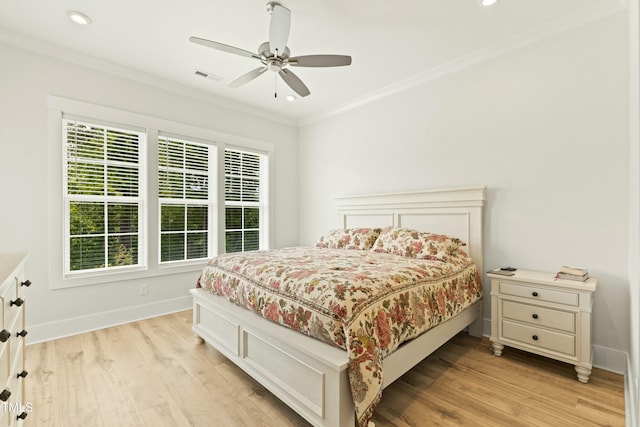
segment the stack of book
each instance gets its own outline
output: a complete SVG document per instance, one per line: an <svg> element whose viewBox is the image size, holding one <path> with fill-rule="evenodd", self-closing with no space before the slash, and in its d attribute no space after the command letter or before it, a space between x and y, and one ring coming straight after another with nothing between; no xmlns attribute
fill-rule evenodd
<svg viewBox="0 0 640 427"><path fill-rule="evenodd" d="M571 280L585 282L589 277L588 270L584 268L569 266L565 266L567 265L561 267L559 271L556 275L556 279Z"/></svg>

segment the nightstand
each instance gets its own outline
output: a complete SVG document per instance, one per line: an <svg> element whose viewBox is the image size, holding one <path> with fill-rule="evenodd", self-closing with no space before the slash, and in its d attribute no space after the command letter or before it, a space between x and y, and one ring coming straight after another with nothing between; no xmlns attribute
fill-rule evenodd
<svg viewBox="0 0 640 427"><path fill-rule="evenodd" d="M505 276L488 273L491 283L491 339L494 355L500 356L505 345L565 362L574 365L579 382L587 383L591 374L592 362L592 352L591 335L593 296L597 286L597 280L593 277L584 282L554 279L555 274L551 273L517 270L513 276Z"/></svg>

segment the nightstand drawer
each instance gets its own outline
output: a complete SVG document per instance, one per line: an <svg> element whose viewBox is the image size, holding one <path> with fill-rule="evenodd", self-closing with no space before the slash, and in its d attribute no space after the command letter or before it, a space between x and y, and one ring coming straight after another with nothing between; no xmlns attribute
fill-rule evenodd
<svg viewBox="0 0 640 427"><path fill-rule="evenodd" d="M562 311L509 301L502 300L502 317L526 323L532 326L541 326L560 330L571 333L575 333L575 313Z"/></svg>
<svg viewBox="0 0 640 427"><path fill-rule="evenodd" d="M576 352L575 347L575 336L547 330L505 320L502 320L502 334L503 338L523 343L531 346L562 353L569 356L575 356Z"/></svg>
<svg viewBox="0 0 640 427"><path fill-rule="evenodd" d="M573 306L579 306L579 298L577 293L565 292L531 286L500 282L500 294L517 296L534 300L561 304Z"/></svg>

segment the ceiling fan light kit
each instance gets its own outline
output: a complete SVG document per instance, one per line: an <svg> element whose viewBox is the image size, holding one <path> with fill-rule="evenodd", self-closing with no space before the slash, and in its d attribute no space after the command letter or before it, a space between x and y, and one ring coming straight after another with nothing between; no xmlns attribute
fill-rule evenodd
<svg viewBox="0 0 640 427"><path fill-rule="evenodd" d="M231 82L228 86L232 88L238 88L257 78L268 70L277 73L289 87L301 97L309 96L310 91L301 79L288 68L291 67L328 67L347 66L351 64L351 57L344 55L310 55L294 57L290 57L290 51L286 44L289 37L291 18L291 11L275 1L266 4L267 12L271 14L269 33L269 41L262 43L258 49L258 54L221 43L197 37L189 37L191 42L221 51L255 59L261 62L262 66L252 70Z"/></svg>

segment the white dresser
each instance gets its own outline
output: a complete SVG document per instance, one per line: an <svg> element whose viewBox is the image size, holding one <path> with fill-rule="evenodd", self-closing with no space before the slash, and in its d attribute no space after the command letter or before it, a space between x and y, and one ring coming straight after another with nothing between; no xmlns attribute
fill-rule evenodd
<svg viewBox="0 0 640 427"><path fill-rule="evenodd" d="M592 368L592 322L593 295L597 286L597 280L593 277L584 282L565 280L554 280L555 274L550 273L517 270L513 276L505 276L488 273L491 280L491 338L494 355L500 356L505 345L573 364L579 381L587 384Z"/></svg>
<svg viewBox="0 0 640 427"><path fill-rule="evenodd" d="M24 253L5 253L0 255L0 303L2 307L0 314L1 318L0 339L0 388L0 427L9 426L20 426L33 408L25 400L25 378L27 374L24 355L26 330L25 329L25 288L31 285L30 281L25 278L24 267L28 255Z"/></svg>

